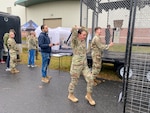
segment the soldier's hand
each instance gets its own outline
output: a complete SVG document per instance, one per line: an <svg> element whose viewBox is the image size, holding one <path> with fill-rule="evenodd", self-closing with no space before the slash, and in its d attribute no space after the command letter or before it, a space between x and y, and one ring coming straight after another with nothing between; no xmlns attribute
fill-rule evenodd
<svg viewBox="0 0 150 113"><path fill-rule="evenodd" d="M55 43L55 45L61 45L59 43Z"/></svg>
<svg viewBox="0 0 150 113"><path fill-rule="evenodd" d="M78 30L78 29L82 28L76 25L75 26L74 28Z"/></svg>
<svg viewBox="0 0 150 113"><path fill-rule="evenodd" d="M112 41L109 45L109 46L113 46L113 42Z"/></svg>
<svg viewBox="0 0 150 113"><path fill-rule="evenodd" d="M72 34L73 32L78 30L78 27L75 25L76 26L72 27L71 32Z"/></svg>

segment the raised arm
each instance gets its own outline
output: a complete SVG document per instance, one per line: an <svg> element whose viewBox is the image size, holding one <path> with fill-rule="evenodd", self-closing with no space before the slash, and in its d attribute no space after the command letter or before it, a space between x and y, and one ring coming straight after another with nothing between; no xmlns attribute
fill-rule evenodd
<svg viewBox="0 0 150 113"><path fill-rule="evenodd" d="M72 28L71 33L72 33L71 40L71 45L73 49L77 44L78 31L78 30L77 26L76 26Z"/></svg>

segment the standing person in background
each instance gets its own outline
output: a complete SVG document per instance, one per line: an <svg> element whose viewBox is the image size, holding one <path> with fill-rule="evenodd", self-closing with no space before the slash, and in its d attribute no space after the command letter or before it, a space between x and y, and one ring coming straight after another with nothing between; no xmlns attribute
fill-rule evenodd
<svg viewBox="0 0 150 113"><path fill-rule="evenodd" d="M1 40L0 41L0 63L4 64L5 62L3 59L3 53L4 47L4 43L3 39Z"/></svg>
<svg viewBox="0 0 150 113"><path fill-rule="evenodd" d="M5 52L6 50L8 52L6 62L6 67L7 65L6 70L7 71L11 71L10 66L10 58L9 49L7 45L7 41L9 37L9 33L5 33L3 37L4 43Z"/></svg>
<svg viewBox="0 0 150 113"><path fill-rule="evenodd" d="M110 25L107 25L107 28L105 30L105 41L107 45L110 44L111 33L110 32Z"/></svg>
<svg viewBox="0 0 150 113"><path fill-rule="evenodd" d="M48 76L47 73L47 69L50 63L51 53L51 47L56 46L54 45L59 45L59 43L53 44L55 43L52 43L48 35L48 26L46 25L42 25L41 27L41 31L42 31L39 36L38 38L38 42L39 46L41 49L42 63L42 67L41 71L42 73L42 77L41 81L45 83L48 83L51 78L51 76Z"/></svg>
<svg viewBox="0 0 150 113"><path fill-rule="evenodd" d="M38 45L38 39L35 34L36 40L36 50L35 55L37 61L38 59L39 50Z"/></svg>
<svg viewBox="0 0 150 113"><path fill-rule="evenodd" d="M95 30L95 35L92 40L91 44L91 48L92 52L91 52L93 64L92 65L92 73L95 79L94 80L94 84L95 86L101 82L102 81L100 81L95 78L99 75L101 68L102 54L103 49L104 50L110 49L108 48L113 45L112 41L109 45L102 44L100 34L101 36L101 29L100 27L96 27Z"/></svg>
<svg viewBox="0 0 150 113"><path fill-rule="evenodd" d="M9 49L10 59L10 64L11 72L12 74L19 73L19 70L16 69L17 59L17 52L19 52L19 50L16 43L15 38L14 40L15 35L13 31L10 31L9 34L9 39L7 41L7 45Z"/></svg>
<svg viewBox="0 0 150 113"><path fill-rule="evenodd" d="M28 67L37 67L35 64L35 55L37 44L36 40L35 33L34 31L31 31L29 36L28 37L28 52L29 50L28 59Z"/></svg>
<svg viewBox="0 0 150 113"><path fill-rule="evenodd" d="M84 77L87 83L87 93L85 97L85 99L91 104L89 105L94 105L96 104L91 95L92 94L93 82L93 76L87 64L87 60L86 53L87 52L86 47L86 40L88 33L86 29L84 28L78 28L76 25L72 30L71 46L73 50L73 56L71 66L70 72L71 76L71 81L69 85L68 90L69 94L68 95L68 99L72 101L73 102L78 102L78 100L74 95L74 91L76 84L77 86L78 80L81 74L83 74Z"/></svg>

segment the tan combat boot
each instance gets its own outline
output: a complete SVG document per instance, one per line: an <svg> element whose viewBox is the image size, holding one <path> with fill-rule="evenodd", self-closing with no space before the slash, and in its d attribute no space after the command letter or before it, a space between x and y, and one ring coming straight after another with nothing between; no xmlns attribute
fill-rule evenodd
<svg viewBox="0 0 150 113"><path fill-rule="evenodd" d="M99 85L97 83L97 81L96 83L94 79L93 84L95 86Z"/></svg>
<svg viewBox="0 0 150 113"><path fill-rule="evenodd" d="M16 68L14 69L15 73L19 73L19 69L18 71Z"/></svg>
<svg viewBox="0 0 150 113"><path fill-rule="evenodd" d="M96 86L102 82L101 80L95 79L94 80L94 86Z"/></svg>
<svg viewBox="0 0 150 113"><path fill-rule="evenodd" d="M15 69L12 68L10 72L13 74L15 74Z"/></svg>
<svg viewBox="0 0 150 113"><path fill-rule="evenodd" d="M94 106L96 104L94 100L92 99L91 95L92 94L87 92L86 97L85 95L85 99L90 103L90 105Z"/></svg>
<svg viewBox="0 0 150 113"><path fill-rule="evenodd" d="M75 103L76 102L78 102L78 100L74 95L73 93L69 93L68 98L70 100Z"/></svg>
<svg viewBox="0 0 150 113"><path fill-rule="evenodd" d="M52 77L53 76L46 76L46 77L49 81Z"/></svg>
<svg viewBox="0 0 150 113"><path fill-rule="evenodd" d="M49 81L46 77L42 77L41 81L45 83L49 83Z"/></svg>

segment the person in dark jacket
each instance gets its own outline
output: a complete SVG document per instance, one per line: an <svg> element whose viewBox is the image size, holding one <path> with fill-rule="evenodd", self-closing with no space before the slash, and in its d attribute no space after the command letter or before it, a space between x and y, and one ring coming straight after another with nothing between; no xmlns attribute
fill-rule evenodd
<svg viewBox="0 0 150 113"><path fill-rule="evenodd" d="M41 81L45 83L48 83L51 78L51 76L48 76L47 73L47 69L49 65L51 56L51 47L57 45L59 45L59 43L54 44L54 43L51 42L49 37L48 34L48 26L46 25L42 25L41 28L42 32L40 34L38 38L38 44L41 49L42 63L42 70L41 68L42 74L42 79Z"/></svg>
<svg viewBox="0 0 150 113"><path fill-rule="evenodd" d="M3 51L4 47L3 44L3 40L0 40L0 63L2 63L2 64L6 62L3 60Z"/></svg>
<svg viewBox="0 0 150 113"><path fill-rule="evenodd" d="M6 71L11 71L10 64L10 58L9 49L7 45L7 41L9 38L9 34L11 32L13 32L15 35L16 33L14 29L11 29L10 28L9 33L6 33L5 33L3 37L4 43L4 48L8 50L8 53L6 61L6 67L7 65Z"/></svg>
<svg viewBox="0 0 150 113"><path fill-rule="evenodd" d="M105 30L105 41L108 46L110 43L111 34L110 31L110 25L107 25L107 28Z"/></svg>

